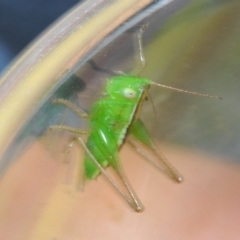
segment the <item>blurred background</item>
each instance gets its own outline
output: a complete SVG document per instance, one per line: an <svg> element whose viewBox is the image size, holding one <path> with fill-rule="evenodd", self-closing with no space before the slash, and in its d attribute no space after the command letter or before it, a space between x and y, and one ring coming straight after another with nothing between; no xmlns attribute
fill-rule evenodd
<svg viewBox="0 0 240 240"><path fill-rule="evenodd" d="M55 0L51 1L41 0L32 0L34 1L22 0L16 1L10 0L8 1L0 0L0 66L0 71L2 71L11 60L31 41L50 24L57 18L64 13L75 4L80 1L74 0Z"/></svg>

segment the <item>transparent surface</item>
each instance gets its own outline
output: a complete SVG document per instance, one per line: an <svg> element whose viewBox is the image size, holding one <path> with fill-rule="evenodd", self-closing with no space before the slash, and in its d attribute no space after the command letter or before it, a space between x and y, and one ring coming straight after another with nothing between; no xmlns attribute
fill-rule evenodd
<svg viewBox="0 0 240 240"><path fill-rule="evenodd" d="M97 24L102 13L112 7L116 2L94 1L99 6L86 15L79 15L78 9L90 9L88 3L74 10L76 16L68 18L68 24L76 22L70 30L64 32L65 21L59 24L60 33L55 29L46 35L44 44L47 48L32 46L36 51L25 69L21 65L22 57L13 66L24 79L19 82L13 77L7 82L3 81L14 73L5 73L0 90L1 96L2 132L6 130L11 118L15 120L1 140L1 158L2 180L0 184L0 239L177 239L239 239L239 215L240 181L238 161L239 157L238 138L238 102L239 28L240 21L239 12L240 4L236 1L197 1L159 1L152 5L146 1L131 2L135 8L120 3L122 12L113 14L115 22L106 18L107 27L101 29ZM143 39L147 67L141 75L160 83L184 89L221 96L223 101L176 93L165 89L153 88L150 93L156 110L156 117L150 103L146 103L142 112L142 118L155 138L159 140L160 149L185 177L185 181L180 185L175 184L138 157L131 148L125 145L121 151L121 158L130 181L145 207L145 212L138 214L131 210L101 176L95 181L87 182L83 192L76 191L76 170L81 162L81 150L76 145L70 153L65 152L70 135L63 133L46 133L48 126L59 123L83 128L87 125L64 107L51 104L52 100L59 97L68 99L87 110L95 100L101 97L106 81L115 70L130 73L139 65L138 50L135 46L137 27L141 21L150 22ZM86 38L89 48L81 48L77 41L70 41L71 37L75 40L80 28L85 29L92 33L92 42ZM30 64L42 64L38 70L38 78L34 76L34 82L29 81L38 67ZM11 101L15 108L5 104L9 96L15 98ZM26 90L17 92L21 84ZM75 20L82 17L84 21L80 23ZM42 88L35 84L42 80ZM44 55L41 51L49 53L49 57ZM21 99L22 95L26 100L26 105ZM88 27L91 21L94 29ZM31 70L25 76L26 68ZM42 90L33 92L32 88ZM56 38L49 38L53 33ZM84 38L80 31L78 36ZM131 10L127 15L126 8ZM157 5L165 3L165 7ZM54 65L59 60L60 64Z"/></svg>

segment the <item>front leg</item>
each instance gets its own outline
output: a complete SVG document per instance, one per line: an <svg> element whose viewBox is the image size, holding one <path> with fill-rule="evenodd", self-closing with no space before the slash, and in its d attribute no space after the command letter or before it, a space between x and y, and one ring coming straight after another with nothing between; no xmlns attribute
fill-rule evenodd
<svg viewBox="0 0 240 240"><path fill-rule="evenodd" d="M85 111L81 109L77 106L73 104L73 103L69 101L64 99L58 98L59 99L55 99L52 103L57 104L61 104L69 108L70 109L81 118L89 118L89 116Z"/></svg>

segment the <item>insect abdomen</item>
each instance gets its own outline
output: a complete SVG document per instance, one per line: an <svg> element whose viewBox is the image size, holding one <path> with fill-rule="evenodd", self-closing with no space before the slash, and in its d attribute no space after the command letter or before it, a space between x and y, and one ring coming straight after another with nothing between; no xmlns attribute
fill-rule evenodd
<svg viewBox="0 0 240 240"><path fill-rule="evenodd" d="M122 143L125 137L128 127L131 122L135 107L135 105L129 104L121 104L115 101L112 101L108 99L102 99L95 104L90 112L92 116L89 124L90 132L88 139L86 144L88 149L102 167L106 167L109 165L116 169L118 164L118 150ZM91 179L95 178L99 174L99 170L92 161L90 156L86 154L84 162L85 174L86 178Z"/></svg>

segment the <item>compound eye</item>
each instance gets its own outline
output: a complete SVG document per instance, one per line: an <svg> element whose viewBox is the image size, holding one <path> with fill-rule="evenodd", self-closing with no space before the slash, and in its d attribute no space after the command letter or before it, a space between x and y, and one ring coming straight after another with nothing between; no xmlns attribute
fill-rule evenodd
<svg viewBox="0 0 240 240"><path fill-rule="evenodd" d="M127 98L131 99L136 97L137 94L136 91L130 88L125 88L123 92L123 95Z"/></svg>

